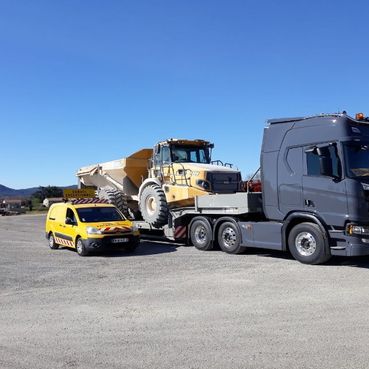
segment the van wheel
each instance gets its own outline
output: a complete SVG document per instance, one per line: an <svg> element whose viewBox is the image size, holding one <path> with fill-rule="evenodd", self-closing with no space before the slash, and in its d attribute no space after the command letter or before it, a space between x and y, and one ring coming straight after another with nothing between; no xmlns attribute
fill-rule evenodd
<svg viewBox="0 0 369 369"><path fill-rule="evenodd" d="M191 241L194 246L199 250L203 251L207 251L213 249L212 234L212 230L208 220L204 218L196 219L191 225L190 232Z"/></svg>
<svg viewBox="0 0 369 369"><path fill-rule="evenodd" d="M245 249L245 247L241 246L241 238L239 230L237 226L233 222L226 221L220 225L218 232L218 242L220 247L224 252L232 254L237 254L243 252Z"/></svg>
<svg viewBox="0 0 369 369"><path fill-rule="evenodd" d="M327 261L331 258L330 251L325 236L320 229L319 226L313 223L306 222L297 225L292 229L289 235L288 240L289 249L294 258L302 263L309 264L321 264Z"/></svg>
<svg viewBox="0 0 369 369"><path fill-rule="evenodd" d="M60 247L58 246L60 245L56 244L55 239L52 233L50 233L48 238L48 242L50 249L57 249Z"/></svg>
<svg viewBox="0 0 369 369"><path fill-rule="evenodd" d="M76 250L79 256L84 256L88 255L88 252L86 248L83 243L82 239L80 238L78 238L76 244Z"/></svg>

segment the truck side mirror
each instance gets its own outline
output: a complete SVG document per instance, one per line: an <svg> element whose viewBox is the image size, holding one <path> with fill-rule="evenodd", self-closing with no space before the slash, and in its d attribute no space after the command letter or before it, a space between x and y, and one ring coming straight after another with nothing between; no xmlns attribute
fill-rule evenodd
<svg viewBox="0 0 369 369"><path fill-rule="evenodd" d="M325 176L334 177L333 170L332 161L330 157L322 155L323 156L319 156L320 171L321 175Z"/></svg>

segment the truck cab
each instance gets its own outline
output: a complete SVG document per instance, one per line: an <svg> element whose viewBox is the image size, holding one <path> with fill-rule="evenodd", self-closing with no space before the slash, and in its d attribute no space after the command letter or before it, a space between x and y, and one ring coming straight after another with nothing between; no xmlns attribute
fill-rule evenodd
<svg viewBox="0 0 369 369"><path fill-rule="evenodd" d="M300 118L290 118L269 120L264 132L261 156L261 167L263 191L263 208L265 216L269 221L283 222L285 238L294 226L302 222L311 222L317 225L326 233L332 254L351 256L369 254L369 122L360 113L355 119L345 114L331 114Z"/></svg>

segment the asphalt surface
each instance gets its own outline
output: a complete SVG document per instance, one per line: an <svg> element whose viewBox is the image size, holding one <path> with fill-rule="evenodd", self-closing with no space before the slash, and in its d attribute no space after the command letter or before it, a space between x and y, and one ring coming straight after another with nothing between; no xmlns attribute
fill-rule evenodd
<svg viewBox="0 0 369 369"><path fill-rule="evenodd" d="M49 368L194 368L369 368L369 258L334 258L329 264L321 266L305 266L283 253L253 250L241 255L228 255L219 251L201 252L192 247L186 247L160 242L143 242L133 255L121 252L100 256L79 257L75 252L67 249L50 250L44 237L43 216L0 217L0 368Z"/></svg>

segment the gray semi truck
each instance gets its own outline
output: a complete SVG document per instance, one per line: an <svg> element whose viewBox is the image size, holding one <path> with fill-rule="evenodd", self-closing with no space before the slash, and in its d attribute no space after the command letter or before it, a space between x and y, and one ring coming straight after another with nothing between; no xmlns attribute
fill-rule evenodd
<svg viewBox="0 0 369 369"><path fill-rule="evenodd" d="M168 224L160 229L171 240L187 240L200 250L209 250L218 245L226 253L239 253L248 247L290 251L294 258L303 263L318 264L326 262L333 255L350 256L369 255L369 120L360 114L353 118L344 113L305 117L268 120L265 128L260 158L261 182L262 192L243 192L232 194L211 195L195 197L195 206L175 209L169 212ZM141 231L159 231L144 222L136 222Z"/></svg>

